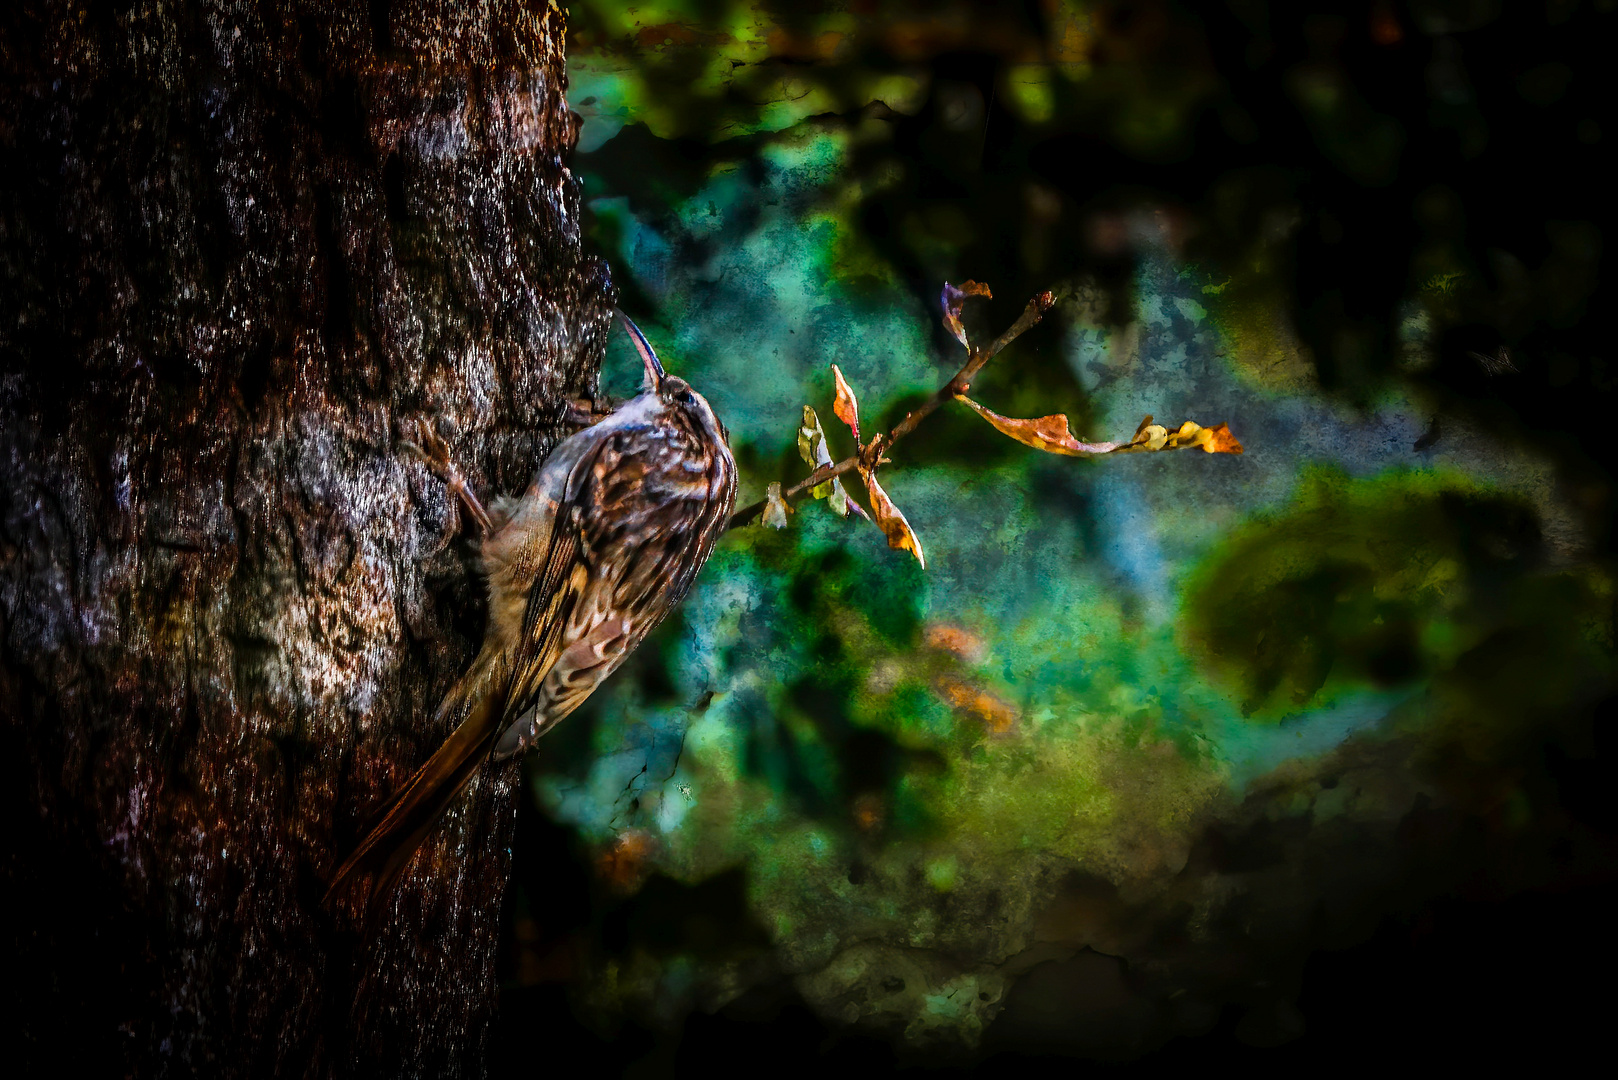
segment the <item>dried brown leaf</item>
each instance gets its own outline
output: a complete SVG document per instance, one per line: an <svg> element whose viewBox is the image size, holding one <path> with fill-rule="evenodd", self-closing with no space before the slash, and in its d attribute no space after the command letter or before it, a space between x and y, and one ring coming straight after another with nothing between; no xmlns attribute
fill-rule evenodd
<svg viewBox="0 0 1618 1080"><path fill-rule="evenodd" d="M964 327L960 319L960 312L965 299L972 296L980 296L988 298L992 295L988 286L969 279L958 288L946 282L943 287L940 300L943 311L943 323L956 339L969 349L971 347Z"/></svg>
<svg viewBox="0 0 1618 1080"><path fill-rule="evenodd" d="M891 500L876 478L874 470L861 466L859 470L870 497L875 522L887 536L890 549L911 551L925 570L925 559L920 542L904 515Z"/></svg>
<svg viewBox="0 0 1618 1080"><path fill-rule="evenodd" d="M1058 414L1032 419L1008 418L992 411L963 395L957 395L957 399L970 407L1002 433L1023 444L1052 453L1074 456L1092 455L1106 453L1118 448L1119 444L1110 442L1090 444L1077 441L1070 432L1066 415Z"/></svg>
<svg viewBox="0 0 1618 1080"><path fill-rule="evenodd" d="M862 446L859 427L857 398L836 364L831 364L836 386L834 410L836 416L850 428L857 446Z"/></svg>

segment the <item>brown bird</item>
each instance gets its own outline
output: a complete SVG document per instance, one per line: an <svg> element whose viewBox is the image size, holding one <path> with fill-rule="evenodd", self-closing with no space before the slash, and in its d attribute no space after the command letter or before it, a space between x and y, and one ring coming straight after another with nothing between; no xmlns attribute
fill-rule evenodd
<svg viewBox="0 0 1618 1080"><path fill-rule="evenodd" d="M373 873L370 898L373 909L449 805L486 759L502 760L517 754L583 703L682 599L728 523L736 492L736 471L726 429L706 400L681 379L667 374L638 326L619 313L645 365L643 392L604 419L558 444L519 500L496 500L486 513L430 431L426 455L483 530L480 560L488 591L488 623L481 652L439 706L438 717L459 722L446 741L387 802L362 840L331 878L327 900L362 869Z"/></svg>

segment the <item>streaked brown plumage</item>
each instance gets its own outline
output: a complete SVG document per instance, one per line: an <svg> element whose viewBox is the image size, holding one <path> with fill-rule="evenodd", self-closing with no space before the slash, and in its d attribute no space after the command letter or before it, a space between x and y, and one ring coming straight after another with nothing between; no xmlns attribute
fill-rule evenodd
<svg viewBox="0 0 1618 1080"><path fill-rule="evenodd" d="M643 335L626 316L621 316L646 366L644 391L602 421L563 441L543 464L521 500L498 500L486 515L445 456L437 464L485 531L480 557L489 596L488 625L480 654L439 706L438 716L459 721L451 736L384 806L373 826L332 877L328 898L362 870L372 871L371 901L378 901L449 805L488 757L500 760L518 753L579 706L683 597L728 522L735 498L736 472L725 428L703 397L675 376L667 375Z"/></svg>

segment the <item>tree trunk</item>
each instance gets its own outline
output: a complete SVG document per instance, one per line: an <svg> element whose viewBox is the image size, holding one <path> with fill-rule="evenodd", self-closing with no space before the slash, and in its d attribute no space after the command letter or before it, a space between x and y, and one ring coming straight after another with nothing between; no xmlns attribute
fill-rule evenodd
<svg viewBox="0 0 1618 1080"><path fill-rule="evenodd" d="M433 709L479 644L483 600L453 499L398 443L418 415L439 426L477 490L516 492L562 433L562 399L592 391L613 302L605 266L580 254L577 187L562 162L578 132L564 101L563 14L546 1L139 0L92 6L24 0L0 15L0 695L8 899L7 1017L21 1029L6 1056L57 1075L77 1061L108 1073L477 1075L495 1004L494 959L513 818L515 770L487 769L411 865L369 934L350 910L321 908L325 880L370 814L446 734Z"/></svg>

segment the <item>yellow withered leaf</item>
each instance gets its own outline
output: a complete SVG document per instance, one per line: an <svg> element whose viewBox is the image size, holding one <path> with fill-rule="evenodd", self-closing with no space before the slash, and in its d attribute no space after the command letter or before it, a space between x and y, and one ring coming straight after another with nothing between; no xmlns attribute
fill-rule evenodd
<svg viewBox="0 0 1618 1080"><path fill-rule="evenodd" d="M1198 447L1209 453L1243 453L1242 446L1231 433L1226 422L1206 428L1188 420L1173 432L1154 423L1151 415L1146 415L1129 442L1083 443L1072 437L1066 416L1059 414L1030 419L1007 418L962 395L956 398L970 407L1002 433L1026 445L1052 453L1074 456L1086 456L1112 453L1161 451Z"/></svg>
<svg viewBox="0 0 1618 1080"><path fill-rule="evenodd" d="M780 482L772 482L767 486L766 505L762 519L764 525L781 530L786 527L790 509L783 497Z"/></svg>
<svg viewBox="0 0 1618 1080"><path fill-rule="evenodd" d="M970 279L957 288L945 281L940 299L943 310L943 323L955 338L970 349L970 345L963 325L960 319L960 312L965 299L972 296L992 297L991 291L987 285Z"/></svg>
<svg viewBox="0 0 1618 1080"><path fill-rule="evenodd" d="M798 433L798 446L802 459L813 469L833 464L822 427L814 409L809 406L803 406L804 419ZM810 494L813 498L826 500L834 512L844 518L852 511L862 517L866 516L862 508L848 496L840 480L835 477L810 489Z"/></svg>
<svg viewBox="0 0 1618 1080"><path fill-rule="evenodd" d="M797 435L797 444L801 457L812 469L832 463L822 427L815 410L806 404L803 408L803 420ZM825 498L830 494L829 483L820 485L811 490L811 495L819 500Z"/></svg>
<svg viewBox="0 0 1618 1080"><path fill-rule="evenodd" d="M831 364L836 386L834 410L836 416L849 427L854 436L857 445L862 445L859 428L857 398L836 364Z"/></svg>
<svg viewBox="0 0 1618 1080"><path fill-rule="evenodd" d="M1244 453L1243 447L1224 422L1210 427L1203 427L1191 421L1186 421L1172 432L1154 423L1152 415L1147 415L1128 444L1117 447L1116 452L1125 452L1171 450L1200 447L1207 453Z"/></svg>
<svg viewBox="0 0 1618 1080"><path fill-rule="evenodd" d="M890 548L911 551L925 570L925 559L919 539L903 514L889 497L876 478L874 470L861 466L859 470L870 497L875 522L886 534Z"/></svg>
<svg viewBox="0 0 1618 1080"><path fill-rule="evenodd" d="M1131 440L1117 449L1125 451L1158 451L1166 448L1168 440L1168 432L1164 427L1153 422L1153 418L1149 413L1143 420Z"/></svg>

